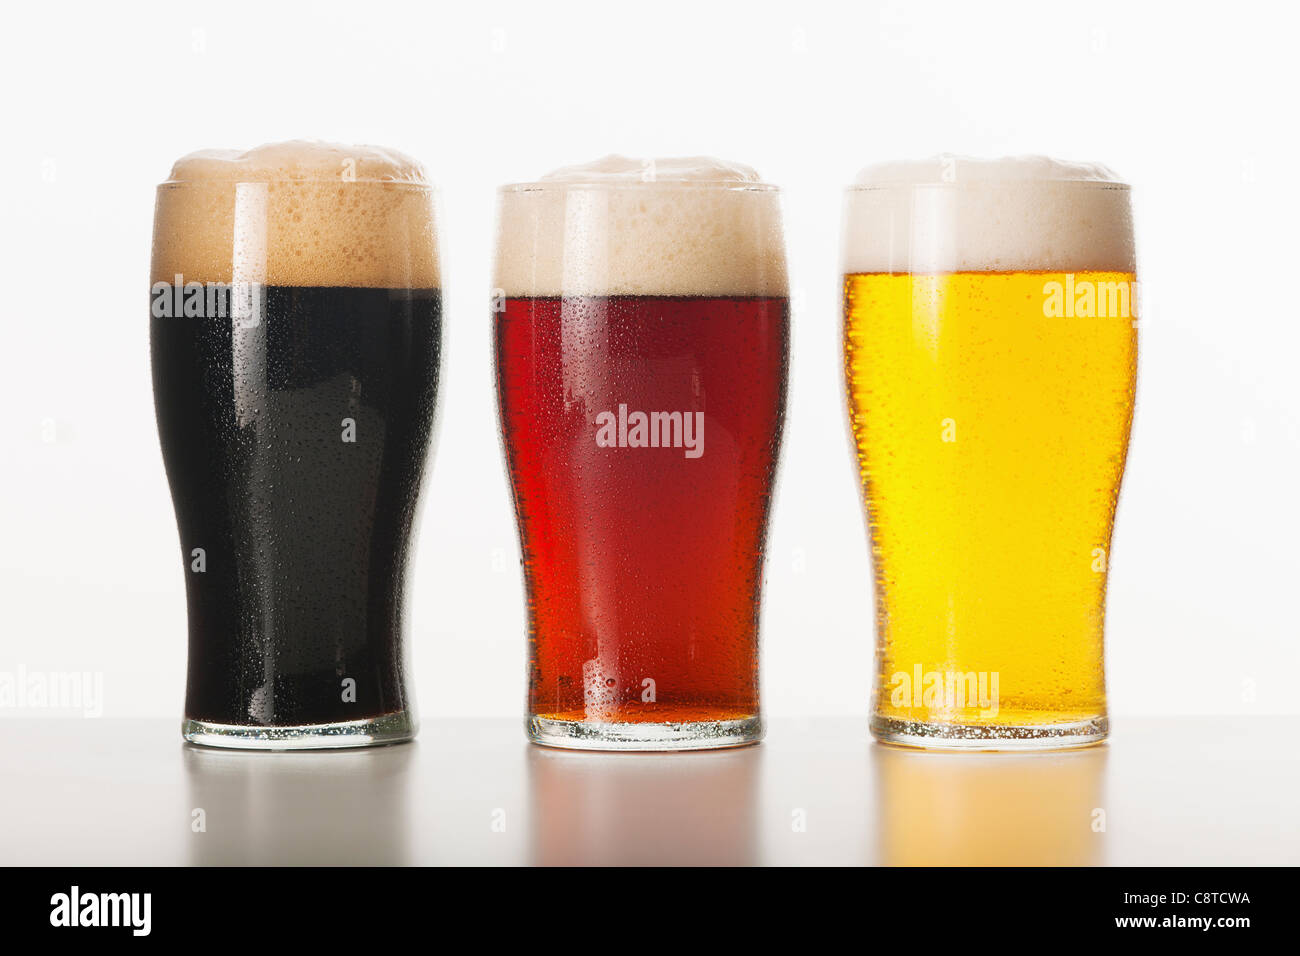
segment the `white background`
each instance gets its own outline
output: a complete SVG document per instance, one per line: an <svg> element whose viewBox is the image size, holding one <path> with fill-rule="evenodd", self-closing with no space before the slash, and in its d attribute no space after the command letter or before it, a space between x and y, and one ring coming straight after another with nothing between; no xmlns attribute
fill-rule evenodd
<svg viewBox="0 0 1300 956"><path fill-rule="evenodd" d="M440 442L429 480L410 598L416 693L423 716L522 714L525 646L522 590L513 517L497 439L489 346L489 269L496 186L615 151L641 157L705 153L749 163L784 190L795 310L789 415L765 592L763 693L769 714L865 714L871 667L870 568L844 418L839 359L838 231L841 189L864 163L947 151L985 155L1037 152L1110 164L1133 184L1144 300L1138 410L1113 551L1107 641L1112 711L1117 714L1297 713L1300 644L1293 597L1300 579L1296 497L1299 327L1294 289L1300 192L1295 172L1296 16L1280 5L969 3L715 6L698 1L631 5L314 3L296 10L273 4L9 5L0 37L2 345L0 349L0 670L102 671L107 715L180 716L184 682L184 573L154 424L148 353L147 292L153 189L177 156L203 146L246 146L300 136L390 145L422 159L441 187L447 345Z"/></svg>

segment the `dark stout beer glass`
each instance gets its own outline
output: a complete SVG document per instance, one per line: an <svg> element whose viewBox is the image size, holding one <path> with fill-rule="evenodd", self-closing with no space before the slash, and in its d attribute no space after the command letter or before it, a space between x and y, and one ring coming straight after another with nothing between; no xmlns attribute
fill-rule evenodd
<svg viewBox="0 0 1300 956"><path fill-rule="evenodd" d="M176 513L187 584L189 645L184 737L193 743L244 748L287 749L354 746L403 740L416 733L416 717L405 678L403 601L410 543L425 464L432 441L441 341L440 292L432 195L417 163L375 148L289 143L245 153L204 152L181 159L157 193L152 267L151 338L154 390L160 439Z"/></svg>
<svg viewBox="0 0 1300 956"><path fill-rule="evenodd" d="M650 165L612 159L502 190L495 321L496 381L505 451L521 539L529 621L528 735L538 743L585 749L698 749L750 743L761 738L758 642L762 564L785 407L789 329L788 295L778 193L748 170L711 161L665 161Z"/></svg>

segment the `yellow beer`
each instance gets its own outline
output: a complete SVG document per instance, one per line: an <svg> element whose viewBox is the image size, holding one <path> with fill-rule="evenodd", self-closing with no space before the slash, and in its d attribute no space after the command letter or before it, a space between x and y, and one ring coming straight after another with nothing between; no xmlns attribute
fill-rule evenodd
<svg viewBox="0 0 1300 956"><path fill-rule="evenodd" d="M847 271L844 281L844 357L849 411L870 531L875 579L877 649L873 731L887 741L940 746L1036 746L1091 742L1106 736L1103 626L1112 529L1134 407L1137 349L1135 276L1131 268L1131 227L1124 221L1129 239L1121 269L1055 268ZM1032 251L999 256L995 229L971 236L980 255L963 255L957 242L921 237L956 265L1032 259ZM962 199L944 198L940 207L956 226L972 223ZM1043 261L1073 258L1042 233ZM915 229L909 243L880 244L889 250L918 248ZM997 209L1017 194L1003 183ZM1038 196L1026 209L1036 215L1043 204ZM1099 257L1076 255L1088 266ZM886 219L897 222L896 203Z"/></svg>

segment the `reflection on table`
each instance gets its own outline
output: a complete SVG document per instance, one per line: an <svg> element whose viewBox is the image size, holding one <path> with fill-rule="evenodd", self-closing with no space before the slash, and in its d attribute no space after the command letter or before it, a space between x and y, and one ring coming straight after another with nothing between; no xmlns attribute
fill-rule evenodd
<svg viewBox="0 0 1300 956"><path fill-rule="evenodd" d="M763 748L754 747L708 752L642 754L569 752L531 746L527 756L530 821L529 862L538 865L748 865L758 863L759 775Z"/></svg>
<svg viewBox="0 0 1300 956"><path fill-rule="evenodd" d="M870 748L876 785L878 863L886 865L1066 865L1081 866L1105 864L1105 777L1108 749L1103 747L1033 755L918 752L878 745Z"/></svg>
<svg viewBox="0 0 1300 956"><path fill-rule="evenodd" d="M249 753L184 746L182 755L189 789L186 813L193 822L195 809L202 809L205 832L191 834L190 863L208 865L382 865L410 863L411 766L418 746L406 744L360 750L285 753Z"/></svg>

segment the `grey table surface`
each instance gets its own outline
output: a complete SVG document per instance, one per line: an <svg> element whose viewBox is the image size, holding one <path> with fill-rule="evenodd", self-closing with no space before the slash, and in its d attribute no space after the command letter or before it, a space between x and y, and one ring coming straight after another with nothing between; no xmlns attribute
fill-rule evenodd
<svg viewBox="0 0 1300 956"><path fill-rule="evenodd" d="M875 745L860 718L775 719L760 746L726 751L672 754L610 754L567 752L530 746L517 720L427 720L414 743L366 750L298 753L251 753L202 749L182 744L177 720L0 720L0 864L112 865L265 864L904 864L1229 865L1300 864L1300 717L1116 719L1106 746L1041 755L921 753Z"/></svg>

